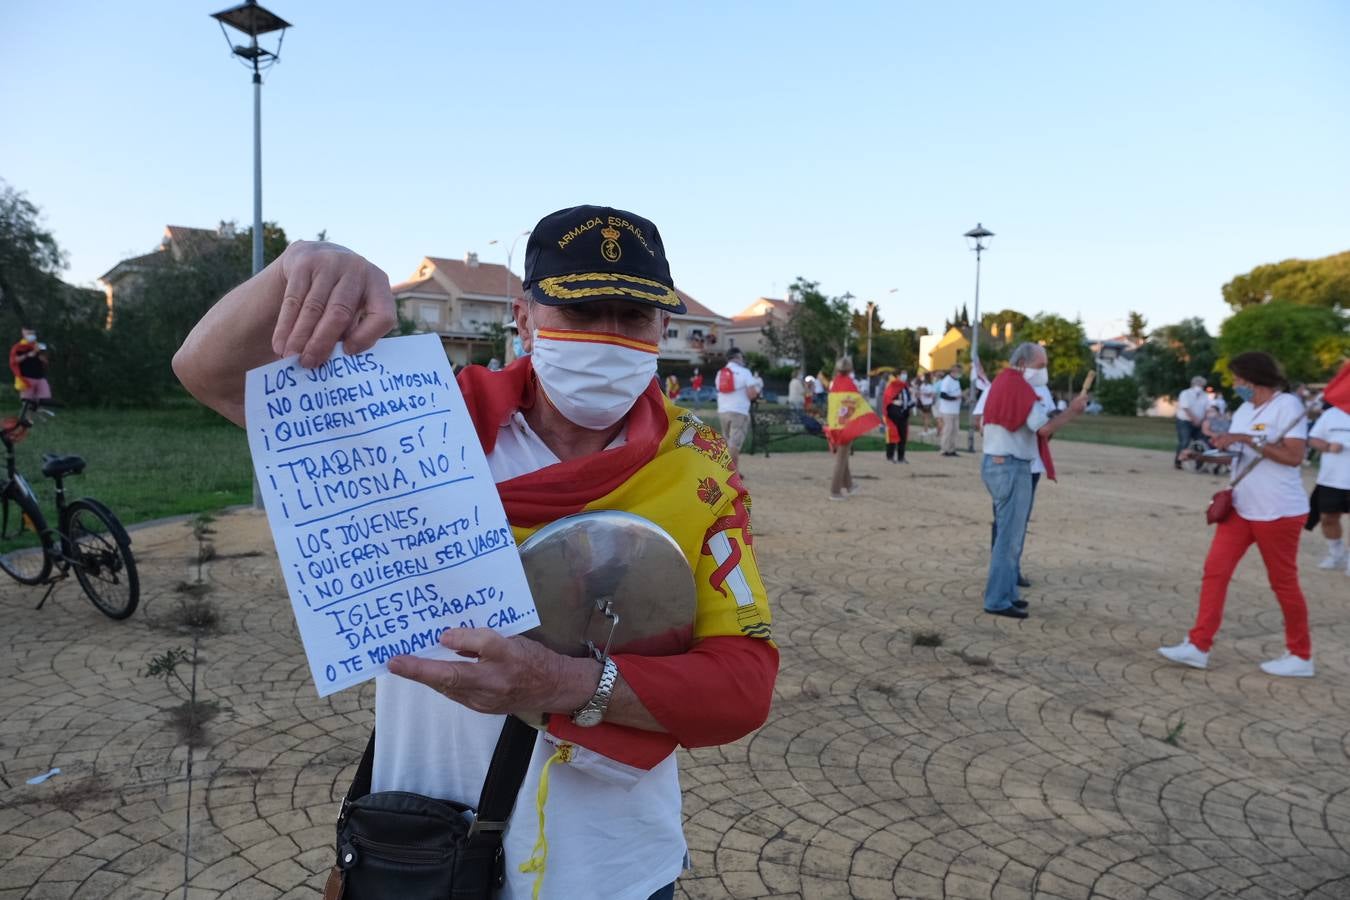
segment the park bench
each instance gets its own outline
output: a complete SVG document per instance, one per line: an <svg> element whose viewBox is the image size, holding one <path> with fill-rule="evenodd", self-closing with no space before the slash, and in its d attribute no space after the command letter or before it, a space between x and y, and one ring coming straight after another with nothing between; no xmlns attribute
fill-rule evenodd
<svg viewBox="0 0 1350 900"><path fill-rule="evenodd" d="M770 452L770 445L775 442L801 436L815 436L824 441L823 427L819 420L807 413L786 407L769 407L761 403L755 403L751 406L749 444L745 451L748 455L762 452L767 459Z"/></svg>

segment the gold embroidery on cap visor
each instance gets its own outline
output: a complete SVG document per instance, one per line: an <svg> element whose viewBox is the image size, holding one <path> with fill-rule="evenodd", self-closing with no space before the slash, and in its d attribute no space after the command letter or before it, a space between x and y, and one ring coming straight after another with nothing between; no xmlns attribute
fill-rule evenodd
<svg viewBox="0 0 1350 900"><path fill-rule="evenodd" d="M684 305L672 288L659 282L641 277L614 273L592 273L553 276L538 280L535 285L546 297L561 301L582 301L601 298L629 298L655 304L683 314L685 310Z"/></svg>

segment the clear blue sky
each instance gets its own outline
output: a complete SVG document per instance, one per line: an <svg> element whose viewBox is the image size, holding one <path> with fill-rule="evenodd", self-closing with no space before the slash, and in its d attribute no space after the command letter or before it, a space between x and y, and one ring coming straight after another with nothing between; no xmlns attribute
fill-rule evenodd
<svg viewBox="0 0 1350 900"><path fill-rule="evenodd" d="M492 238L510 238L556 208L585 202L622 206L655 220L664 235L677 284L719 312L733 314L761 295L780 295L796 275L819 281L826 292L879 300L887 324L937 327L953 308L972 299L974 262L960 235L980 221L998 234L984 264L982 308L1080 314L1092 336L1120 332L1128 309L1141 310L1154 326L1199 314L1214 328L1223 316L1221 283L1259 263L1350 249L1350 6L1343 2L920 3L488 3L267 0L265 5L295 24L264 87L264 214L298 238L326 230L402 281L423 255L505 257ZM166 223L203 226L251 218L251 88L209 15L230 0L140 0L131 4L6 0L0 6L0 175L35 201L70 258L69 281L88 284L123 257L153 250Z"/></svg>

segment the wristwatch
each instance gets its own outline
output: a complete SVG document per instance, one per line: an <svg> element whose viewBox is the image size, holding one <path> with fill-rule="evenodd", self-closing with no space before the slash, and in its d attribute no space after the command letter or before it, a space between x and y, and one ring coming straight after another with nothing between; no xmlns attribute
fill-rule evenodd
<svg viewBox="0 0 1350 900"><path fill-rule="evenodd" d="M1264 436L1260 435L1256 435L1252 437L1251 445L1258 454L1261 454L1266 442Z"/></svg>
<svg viewBox="0 0 1350 900"><path fill-rule="evenodd" d="M618 668L612 659L606 657L596 690L588 702L573 712L571 722L580 727L592 727L601 723L607 710L618 675Z"/></svg>

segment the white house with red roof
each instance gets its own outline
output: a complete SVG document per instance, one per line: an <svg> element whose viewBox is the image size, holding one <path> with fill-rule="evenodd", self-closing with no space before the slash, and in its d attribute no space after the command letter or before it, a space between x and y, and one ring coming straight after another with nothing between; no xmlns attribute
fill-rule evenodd
<svg viewBox="0 0 1350 900"><path fill-rule="evenodd" d="M233 240L237 234L233 223L222 222L215 230L171 225L166 226L159 246L153 252L121 260L96 280L104 291L108 308L108 324L111 325L114 310L119 298L124 300L142 284L146 273L174 264L190 263L193 259L220 246L221 242Z"/></svg>
<svg viewBox="0 0 1350 900"><path fill-rule="evenodd" d="M758 353L770 357L771 351L762 330L771 323L781 328L789 323L795 300L761 297L732 318L725 330L726 345L721 348L724 352L734 346L746 353Z"/></svg>
<svg viewBox="0 0 1350 900"><path fill-rule="evenodd" d="M400 316L413 322L419 332L438 333L452 365L482 362L501 351L493 345L493 338L500 335L499 328L511 329L511 300L524 294L521 280L501 264L480 262L476 253L469 252L463 260L425 256L409 279L392 287ZM715 354L724 349L720 331L730 322L682 291L677 291L689 310L685 316L673 316L660 343L660 359L700 364L705 354Z"/></svg>

